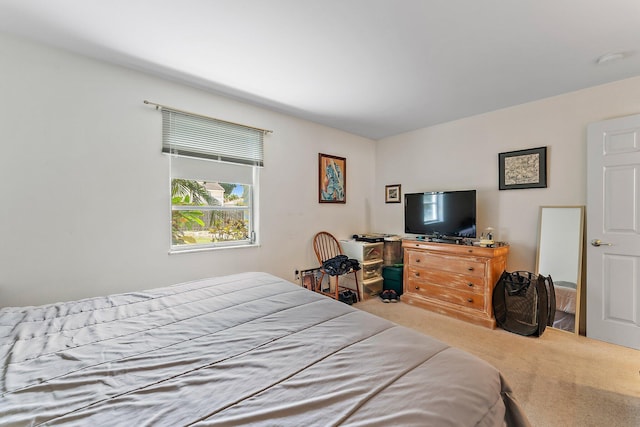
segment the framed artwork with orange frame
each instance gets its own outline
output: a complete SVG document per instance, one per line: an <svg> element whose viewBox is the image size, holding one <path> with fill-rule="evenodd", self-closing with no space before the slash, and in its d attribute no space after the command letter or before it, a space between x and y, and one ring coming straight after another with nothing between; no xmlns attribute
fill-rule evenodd
<svg viewBox="0 0 640 427"><path fill-rule="evenodd" d="M346 158L320 153L319 156L319 203L346 203Z"/></svg>

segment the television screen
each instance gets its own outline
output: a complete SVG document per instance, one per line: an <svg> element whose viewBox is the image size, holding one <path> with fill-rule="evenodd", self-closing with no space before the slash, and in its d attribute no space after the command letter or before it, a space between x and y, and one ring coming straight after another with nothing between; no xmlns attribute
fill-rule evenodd
<svg viewBox="0 0 640 427"><path fill-rule="evenodd" d="M476 190L470 190L459 191L429 192L405 194L405 232L439 238L476 238Z"/></svg>

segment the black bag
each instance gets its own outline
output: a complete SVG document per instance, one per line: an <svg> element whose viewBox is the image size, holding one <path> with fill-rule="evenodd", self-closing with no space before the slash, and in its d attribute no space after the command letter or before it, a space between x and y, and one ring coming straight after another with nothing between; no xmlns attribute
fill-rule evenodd
<svg viewBox="0 0 640 427"><path fill-rule="evenodd" d="M498 326L508 331L527 336L541 336L547 326L551 326L554 320L556 303L555 298L555 292L551 276L536 275L530 272L522 271L510 272L504 271L495 287L493 295L493 305L494 313Z"/></svg>
<svg viewBox="0 0 640 427"><path fill-rule="evenodd" d="M333 276L345 274L354 271L360 270L359 260L354 259L350 259L345 255L340 254L334 257L323 262L322 267L329 275Z"/></svg>

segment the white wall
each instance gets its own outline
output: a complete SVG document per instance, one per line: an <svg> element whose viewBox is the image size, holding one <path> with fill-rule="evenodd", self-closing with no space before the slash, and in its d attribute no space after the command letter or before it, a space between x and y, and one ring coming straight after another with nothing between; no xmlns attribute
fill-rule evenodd
<svg viewBox="0 0 640 427"><path fill-rule="evenodd" d="M0 130L0 191L4 198L0 210L0 306L36 304L166 285L197 278L249 270L267 271L291 280L295 268L317 264L311 248L312 235L323 228L342 238L368 231L403 233L403 204L384 204L384 184L402 184L402 192L474 188L479 190L479 229L491 225L497 229L496 238L512 243L508 269L534 270L539 205L586 204L585 129L587 123L640 112L640 77L430 127L376 142L175 83L0 34ZM266 140L261 199L262 247L169 255L169 217L168 158L160 153L161 115L141 102L146 99L207 115L275 130ZM497 153L540 146L549 146L549 188L497 191ZM317 204L317 156L320 152L347 157L347 205Z"/></svg>
<svg viewBox="0 0 640 427"><path fill-rule="evenodd" d="M312 235L324 229L341 238L367 231L373 184L374 142L363 138L129 70L0 34L0 131L0 191L2 195L0 231L0 306L30 305L161 286L197 278L258 269L292 280L294 268L317 265L311 246ZM261 175L260 221L262 226L261 247L169 255L169 159L161 153L161 114L143 103L145 99L206 115L274 130L265 140L265 165ZM318 204L318 152L347 157L347 204Z"/></svg>
<svg viewBox="0 0 640 427"><path fill-rule="evenodd" d="M422 129L378 141L376 153L376 179L372 225L374 230L403 234L403 204L384 204L384 186L388 184L402 184L402 193L436 190L478 189L478 227L480 231L490 225L496 229L496 238L511 243L508 269L535 271L539 205L586 205L586 127L588 123L640 112L640 77L629 79ZM548 185L547 189L498 190L498 153L541 146L548 146Z"/></svg>

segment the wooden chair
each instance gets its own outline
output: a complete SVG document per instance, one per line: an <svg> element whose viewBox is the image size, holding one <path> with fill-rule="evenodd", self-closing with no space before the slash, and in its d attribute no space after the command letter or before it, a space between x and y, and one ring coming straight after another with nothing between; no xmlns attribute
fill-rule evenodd
<svg viewBox="0 0 640 427"><path fill-rule="evenodd" d="M322 266L324 262L338 255L343 255L342 247L337 239L330 233L323 231L318 233L314 236L313 243L314 250L319 263L321 275L315 290L319 292L339 300L339 293L340 289L353 289L339 285L339 276L329 276L328 274ZM335 291L333 294L322 291L322 282L325 274L330 277L335 277ZM351 270L343 275L354 273L357 301L361 300L359 289L357 274L356 270Z"/></svg>

